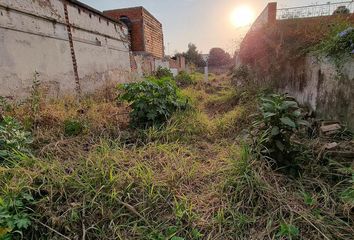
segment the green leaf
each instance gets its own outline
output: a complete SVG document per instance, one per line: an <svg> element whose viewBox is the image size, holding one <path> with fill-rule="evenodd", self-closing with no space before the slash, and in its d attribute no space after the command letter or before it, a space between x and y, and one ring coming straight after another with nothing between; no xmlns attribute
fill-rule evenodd
<svg viewBox="0 0 354 240"><path fill-rule="evenodd" d="M297 123L298 125L302 125L305 126L310 127L310 123L308 121L304 120L298 120Z"/></svg>
<svg viewBox="0 0 354 240"><path fill-rule="evenodd" d="M297 110L293 112L292 115L297 118L301 116L301 111L299 110Z"/></svg>
<svg viewBox="0 0 354 240"><path fill-rule="evenodd" d="M291 108L296 108L298 107L298 103L294 101L285 101L281 104L280 109L283 110Z"/></svg>
<svg viewBox="0 0 354 240"><path fill-rule="evenodd" d="M294 121L293 121L288 117L284 117L279 120L284 124L293 128L296 128L296 125Z"/></svg>
<svg viewBox="0 0 354 240"><path fill-rule="evenodd" d="M167 228L166 234L169 236L176 234L178 232L178 228L175 226L171 226Z"/></svg>
<svg viewBox="0 0 354 240"><path fill-rule="evenodd" d="M280 132L279 127L277 126L275 126L273 127L271 132L272 136L275 136L279 134Z"/></svg>
<svg viewBox="0 0 354 240"><path fill-rule="evenodd" d="M298 236L300 232L298 228L296 226L289 224L282 223L280 227L280 231L277 234L278 237L294 237Z"/></svg>
<svg viewBox="0 0 354 240"><path fill-rule="evenodd" d="M27 193L23 193L22 196L24 199L30 202L34 200L33 196L32 195Z"/></svg>
<svg viewBox="0 0 354 240"><path fill-rule="evenodd" d="M16 219L15 222L14 222L18 229L26 229L31 225L31 221L27 218L26 217L23 217Z"/></svg>
<svg viewBox="0 0 354 240"><path fill-rule="evenodd" d="M305 192L304 194L303 192L304 198L305 205L306 204L310 206L314 205L315 202L311 195Z"/></svg>
<svg viewBox="0 0 354 240"><path fill-rule="evenodd" d="M202 232L201 234L199 230L194 228L191 233L193 237L193 239L199 239L203 237L203 236Z"/></svg>
<svg viewBox="0 0 354 240"><path fill-rule="evenodd" d="M263 114L264 118L268 118L276 115L276 113L268 112L266 112Z"/></svg>

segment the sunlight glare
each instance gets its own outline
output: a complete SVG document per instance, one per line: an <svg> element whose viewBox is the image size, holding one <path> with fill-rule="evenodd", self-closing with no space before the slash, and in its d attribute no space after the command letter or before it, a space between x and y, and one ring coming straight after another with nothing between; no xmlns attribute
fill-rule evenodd
<svg viewBox="0 0 354 240"><path fill-rule="evenodd" d="M243 27L252 24L253 20L254 22L255 15L253 11L250 7L246 6L242 6L234 9L234 10L231 14L230 18L232 23L235 27Z"/></svg>

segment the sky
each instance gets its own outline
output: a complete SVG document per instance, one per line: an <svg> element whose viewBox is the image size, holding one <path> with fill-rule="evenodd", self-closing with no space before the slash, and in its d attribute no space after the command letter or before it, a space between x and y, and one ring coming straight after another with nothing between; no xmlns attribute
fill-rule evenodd
<svg viewBox="0 0 354 240"><path fill-rule="evenodd" d="M264 0L171 0L80 0L80 1L101 11L105 10L129 7L142 6L155 16L163 25L165 48L166 55L172 55L177 52L183 52L187 50L188 43L194 43L202 53L208 53L211 48L216 47L220 47L231 53L235 51L239 42L247 31L249 27L235 27L230 20L230 16L235 8L246 5L253 10L257 17L270 1ZM313 4L327 3L330 0L278 0L278 8L301 6ZM337 2L335 0L330 2Z"/></svg>

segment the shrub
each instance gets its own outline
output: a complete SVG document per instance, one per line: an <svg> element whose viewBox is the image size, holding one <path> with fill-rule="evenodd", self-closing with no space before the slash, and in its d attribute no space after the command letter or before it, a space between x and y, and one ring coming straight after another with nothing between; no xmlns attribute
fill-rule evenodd
<svg viewBox="0 0 354 240"><path fill-rule="evenodd" d="M32 142L29 132L26 132L16 119L8 116L4 116L2 120L0 118L0 164L8 160L18 160L22 154L30 154L29 146Z"/></svg>
<svg viewBox="0 0 354 240"><path fill-rule="evenodd" d="M298 130L301 125L309 125L306 121L302 120L302 114L297 102L294 101L285 95L272 94L266 97L261 97L261 104L260 108L261 112L261 117L256 121L255 126L260 130L258 133L258 137L256 141L257 147L262 155L269 157L277 162L280 166L288 166L294 164L290 161L294 160L294 148L290 139L293 134Z"/></svg>
<svg viewBox="0 0 354 240"><path fill-rule="evenodd" d="M167 77L173 78L173 75L171 71L169 70L171 69L161 67L160 65L157 70L153 73L153 76L159 79L161 79Z"/></svg>
<svg viewBox="0 0 354 240"><path fill-rule="evenodd" d="M29 211L26 206L27 205L32 203L34 199L31 195L26 193L22 193L21 195L13 197L8 196L0 197L0 239L7 240L11 240L16 235L23 236L23 230L25 230L31 225L31 221Z"/></svg>
<svg viewBox="0 0 354 240"><path fill-rule="evenodd" d="M73 119L68 119L64 121L64 131L65 135L70 137L74 136L78 136L80 134L84 131L84 126L79 120Z"/></svg>
<svg viewBox="0 0 354 240"><path fill-rule="evenodd" d="M180 71L178 75L175 78L177 84L182 87L191 85L195 83L192 78L188 73L184 71Z"/></svg>
<svg viewBox="0 0 354 240"><path fill-rule="evenodd" d="M189 105L188 100L181 96L178 88L171 78L155 79L157 78L150 78L141 82L125 84L120 85L120 89L124 92L117 97L120 100L126 101L131 105L132 111L130 115L133 126L140 127L148 127L154 125L160 125L170 118L173 113L180 109L184 109Z"/></svg>

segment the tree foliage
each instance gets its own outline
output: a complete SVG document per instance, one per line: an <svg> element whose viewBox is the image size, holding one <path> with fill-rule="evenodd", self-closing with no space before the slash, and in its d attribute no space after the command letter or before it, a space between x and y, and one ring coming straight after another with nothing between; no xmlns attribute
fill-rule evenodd
<svg viewBox="0 0 354 240"><path fill-rule="evenodd" d="M199 67L205 66L205 63L200 52L197 49L196 45L192 43L189 43L187 52L183 54L186 59L186 62L190 64L193 64Z"/></svg>
<svg viewBox="0 0 354 240"><path fill-rule="evenodd" d="M210 51L209 56L209 60L208 62L210 66L223 66L227 65L231 62L231 58L230 54L225 51L221 48L212 48Z"/></svg>

